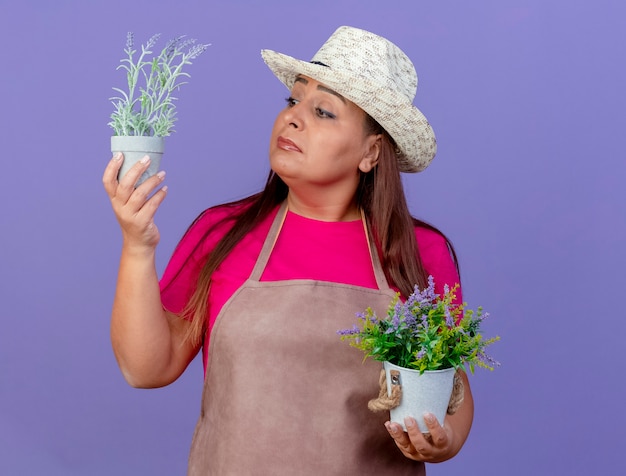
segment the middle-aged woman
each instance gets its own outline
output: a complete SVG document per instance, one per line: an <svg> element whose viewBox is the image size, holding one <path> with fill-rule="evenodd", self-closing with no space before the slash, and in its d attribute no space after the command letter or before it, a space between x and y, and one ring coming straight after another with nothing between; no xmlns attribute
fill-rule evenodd
<svg viewBox="0 0 626 476"><path fill-rule="evenodd" d="M413 418L406 421L407 431L367 409L367 401L378 394L379 363L362 361L361 353L339 341L335 331L351 326L356 313L369 306L383 314L396 291L407 297L416 283L424 288L428 275L433 275L439 291L460 281L450 245L440 232L410 216L399 172L419 172L433 159L436 147L433 131L422 113L412 104L418 82L413 64L397 46L380 36L352 27L340 27L308 63L266 49L261 53L270 70L292 91L285 108L278 114L270 139L269 155L271 170L264 191L245 199L208 209L195 220L179 243L160 283L155 268L155 250L160 236L153 217L166 195L163 172L134 187L149 161L137 165L118 182L122 156L112 159L102 178L122 230L123 246L111 325L112 344L121 370L131 386L158 387L175 382L202 347L206 373L201 408L189 459L189 474L326 474L425 474L424 462L442 462L456 455L467 438L473 418L473 401L466 375L461 373L466 395L460 409L440 422L426 415L431 438L423 436Z"/></svg>

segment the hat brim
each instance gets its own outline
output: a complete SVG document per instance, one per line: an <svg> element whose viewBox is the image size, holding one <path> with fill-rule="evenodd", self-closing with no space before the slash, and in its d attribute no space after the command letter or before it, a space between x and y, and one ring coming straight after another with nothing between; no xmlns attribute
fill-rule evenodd
<svg viewBox="0 0 626 476"><path fill-rule="evenodd" d="M326 66L304 61L270 50L262 50L261 54L266 64L275 75L288 89L292 89L296 76L301 75L309 77L332 89L360 107L380 124L394 140L401 153L398 156L399 169L403 172L419 172L425 169L433 159L437 148L434 132L424 114L403 96L365 76L357 76L333 70Z"/></svg>

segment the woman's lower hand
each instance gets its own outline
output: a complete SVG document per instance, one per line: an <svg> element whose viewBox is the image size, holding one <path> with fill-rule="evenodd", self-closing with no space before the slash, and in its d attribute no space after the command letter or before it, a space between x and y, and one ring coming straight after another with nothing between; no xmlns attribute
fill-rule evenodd
<svg viewBox="0 0 626 476"><path fill-rule="evenodd" d="M122 230L124 241L126 246L154 248L158 244L160 237L158 229L154 222L155 213L166 196L167 188L165 185L150 196L163 182L165 175L162 171L146 180L135 189L135 184L139 178L149 166L151 160L147 156L133 166L119 182L117 177L123 161L123 154L116 154L107 165L103 177L103 185L111 201L112 207Z"/></svg>
<svg viewBox="0 0 626 476"><path fill-rule="evenodd" d="M404 422L407 429L406 433L398 423L388 422L385 425L391 436L394 440L397 446L406 457L415 460L433 463L444 461L450 458L456 454L453 445L453 440L452 429L448 426L441 426L434 415L430 414L424 414L424 420L429 430L429 434L423 434L414 418L407 417Z"/></svg>

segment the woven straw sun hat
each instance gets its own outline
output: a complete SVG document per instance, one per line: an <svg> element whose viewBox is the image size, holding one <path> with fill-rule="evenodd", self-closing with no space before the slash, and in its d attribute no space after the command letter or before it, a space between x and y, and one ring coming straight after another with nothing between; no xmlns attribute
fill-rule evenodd
<svg viewBox="0 0 626 476"><path fill-rule="evenodd" d="M386 39L367 31L343 25L336 30L309 62L300 60L271 50L262 50L261 54L265 62L281 82L291 89L298 75L307 76L325 85L354 103L375 119L393 138L397 146L399 167L402 172L420 172L430 164L436 153L436 140L432 128L424 115L412 104L417 88L417 76L412 62L396 45Z"/></svg>

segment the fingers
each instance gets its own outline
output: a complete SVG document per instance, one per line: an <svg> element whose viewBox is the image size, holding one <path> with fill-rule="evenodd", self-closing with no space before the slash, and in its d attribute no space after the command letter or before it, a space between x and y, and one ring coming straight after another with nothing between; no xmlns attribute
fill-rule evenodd
<svg viewBox="0 0 626 476"><path fill-rule="evenodd" d="M415 419L409 417L405 419L406 433L399 424L391 422L387 422L385 426L398 447L406 457L421 461L432 462L440 460L441 456L448 451L449 443L449 439L445 430L433 415L428 413L424 415L424 420L428 429L429 433L422 433Z"/></svg>
<svg viewBox="0 0 626 476"><path fill-rule="evenodd" d="M428 459L433 456L432 433L428 434L423 434L414 418L405 418L405 425L407 429L407 436L415 450L423 459ZM433 431L430 425L429 427L425 414L424 419L427 424L429 431ZM431 415L437 425L436 419Z"/></svg>
<svg viewBox="0 0 626 476"><path fill-rule="evenodd" d="M165 177L165 172L161 171L149 178L136 188L128 183L120 183L116 195L112 200L113 207L121 226L125 230L131 235L137 235L141 236L153 226L154 218L158 208L165 198L167 193L167 188L165 185L155 192L154 191L163 181ZM134 175L128 179L132 182L136 171L131 169L127 175ZM126 176L121 181L125 182Z"/></svg>
<svg viewBox="0 0 626 476"><path fill-rule="evenodd" d="M153 196L148 199L148 195L165 179L165 171L159 171L156 175L147 180L139 187L129 201L129 205L134 205L135 200L138 206L142 206L137 214L145 213L152 220L158 208L165 198L167 193L168 187L164 186L153 194Z"/></svg>
<svg viewBox="0 0 626 476"><path fill-rule="evenodd" d="M150 202L151 198L149 198L152 193L163 181L165 177L165 171L160 171L155 175L148 178L140 185L136 189L132 182L137 171L133 168L128 173L120 182L116 197L119 201L128 205L130 209L137 210L142 208ZM139 173L137 180L143 172L143 167L138 169ZM132 176L128 177L129 181L126 180L127 176L132 174Z"/></svg>
<svg viewBox="0 0 626 476"><path fill-rule="evenodd" d="M140 177L148 170L151 161L148 154L130 168L118 182L118 177L124 158L123 153L116 153L110 161L105 170L103 177L103 184L105 189L111 200L115 200L120 204L125 205L134 194L134 201L145 201L149 195L163 180L165 172L161 172L147 179L137 188L137 192L135 195L135 186Z"/></svg>
<svg viewBox="0 0 626 476"><path fill-rule="evenodd" d="M123 153L116 153L110 161L105 169L102 180L105 190L111 199L115 196L115 192L118 185L117 177L123 162Z"/></svg>
<svg viewBox="0 0 626 476"><path fill-rule="evenodd" d="M142 159L133 165L124 175L119 181L118 186L115 193L115 197L122 203L126 203L131 196L135 191L135 185L144 172L149 168L151 160L149 156L145 155ZM150 181L147 178L144 183ZM145 196L147 197L148 193L146 191ZM140 185L137 189L141 187Z"/></svg>
<svg viewBox="0 0 626 476"><path fill-rule="evenodd" d="M431 445L438 449L442 449L447 448L449 444L449 440L448 435L445 430L433 414L427 412L424 416L424 421L429 431L427 439ZM421 436L423 434L420 432ZM411 436L411 433L408 434Z"/></svg>
<svg viewBox="0 0 626 476"><path fill-rule="evenodd" d="M135 188L138 178L150 167L150 159L147 155L140 161L132 166L118 182L118 176L123 160L122 154L116 154L106 166L103 177L104 187L111 201L113 210L120 225L126 242L136 245L153 247L158 242L159 234L154 222L154 218L157 210L167 195L167 187L163 186L159 189L165 177L165 172L161 171L145 180L142 184Z"/></svg>
<svg viewBox="0 0 626 476"><path fill-rule="evenodd" d="M419 455L410 438L407 432L405 432L399 424L391 422L387 422L385 425L390 435L394 440L397 446L402 452L406 457L413 459L420 460Z"/></svg>

